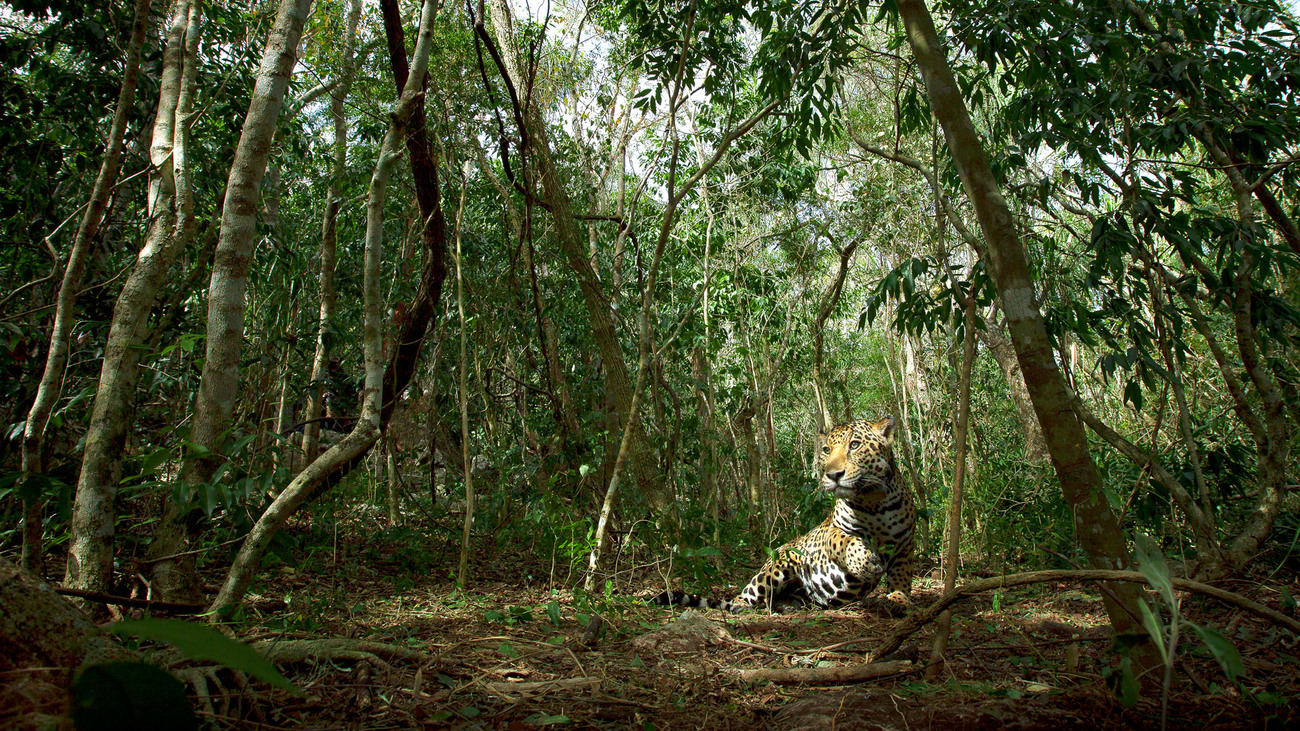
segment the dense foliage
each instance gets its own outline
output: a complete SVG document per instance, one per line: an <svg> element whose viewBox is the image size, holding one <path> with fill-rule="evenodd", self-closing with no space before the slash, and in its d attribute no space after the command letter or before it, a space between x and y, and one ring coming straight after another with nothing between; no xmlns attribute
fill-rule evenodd
<svg viewBox="0 0 1300 731"><path fill-rule="evenodd" d="M824 518L832 499L815 489L818 429L827 422L892 415L901 423L897 456L921 504L920 556L936 562L952 474L964 303L978 307L963 553L995 570L1071 565L1083 557L1018 372L980 231L931 111L892 4L634 0L553 6L544 17L518 17L511 49L480 6L447 4L437 16L424 109L450 240L449 275L415 375L377 448L339 484L327 481L308 508L312 531L275 537L268 561L290 560L295 546L323 540L338 516L374 511L374 524L410 547L400 560L424 565L432 547L459 541L466 476L475 484L473 540L548 555L575 585L595 544L598 514L617 468L627 471L612 523L619 554L602 575L618 587L622 568L671 554L689 583L713 577L719 554L744 563ZM1296 563L1295 425L1300 406L1298 266L1300 26L1278 2L1042 2L990 0L935 8L966 100L1027 246L1055 355L1090 432L1107 499L1127 530L1149 534L1207 576ZM190 153L197 229L152 304L116 495L116 590L128 590L166 502L198 510L190 528L201 567L224 570L243 535L306 462L301 450L318 336L327 355L325 443L350 430L361 408L366 192L396 99L379 8L363 5L355 42L347 38L347 1L320 0L311 13L262 186L245 306L240 385L215 474L195 487L178 479L182 461L202 451L188 435L203 368L209 275L226 185L276 4L205 3ZM120 174L80 292L69 366L44 441L44 471L23 475L19 445L41 374L66 248L99 164L131 18L118 3L10 3L0 14L0 539L16 548L24 503L39 506L47 553L61 556L114 303L146 234L150 136L163 73L163 7L156 7ZM427 258L410 165L399 164L383 210L384 353L391 354ZM321 240L336 137L330 102L345 64L357 69L345 102L346 156L338 188L337 310L320 321ZM548 159L568 195L601 298L586 297L558 227ZM618 463L625 428L606 362L619 351L637 384L641 457ZM608 309L618 347L602 351L592 301ZM541 155L526 109L538 111L552 154ZM409 53L419 8L401 3ZM502 53L519 58L523 77L508 85Z"/></svg>

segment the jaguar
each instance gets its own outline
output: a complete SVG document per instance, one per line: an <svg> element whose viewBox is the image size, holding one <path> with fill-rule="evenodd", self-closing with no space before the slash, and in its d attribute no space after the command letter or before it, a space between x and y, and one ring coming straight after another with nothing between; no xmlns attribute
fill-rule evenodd
<svg viewBox="0 0 1300 731"><path fill-rule="evenodd" d="M748 609L766 608L770 612L812 605L823 608L841 607L863 598L877 586L883 574L886 581L886 598L892 609L907 607L911 593L913 532L916 516L913 498L897 467L892 450L896 427L893 418L887 417L878 421L859 420L835 426L826 436L821 456L822 471L820 486L836 498L830 517L810 532L780 547L733 600L721 600L693 595L680 591L665 591L649 599L652 603L739 612Z"/></svg>

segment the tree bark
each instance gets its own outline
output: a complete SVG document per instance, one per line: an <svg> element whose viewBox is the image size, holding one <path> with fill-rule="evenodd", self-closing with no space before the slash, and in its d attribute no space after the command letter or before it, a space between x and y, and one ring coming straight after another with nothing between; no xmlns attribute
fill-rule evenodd
<svg viewBox="0 0 1300 731"><path fill-rule="evenodd" d="M991 268L1020 365L1067 503L1072 507L1076 534L1094 568L1123 570L1130 565L1125 536L1105 496L1101 478L1088 450L1084 431L1072 409L1064 381L1056 364L1037 301L1026 252L1012 216L993 173L968 113L924 0L900 0L898 6L909 43L925 82L932 109L940 123L963 186L974 207L987 244ZM1145 635L1138 617L1139 590L1131 584L1108 584L1103 599L1113 628L1120 634ZM1139 672L1155 661L1148 649L1136 648L1135 666Z"/></svg>
<svg viewBox="0 0 1300 731"><path fill-rule="evenodd" d="M979 331L978 336L993 355L1004 375L1025 437L1025 456L1028 461L1039 463L1048 461L1049 456L1039 423L1026 387L1013 347L1003 334L1003 327L999 325L986 331ZM847 129L855 143L864 151L898 163L917 171L928 183L943 214L962 239L984 259L989 259L986 249L952 205L942 189L932 169L918 160L897 150L890 151L862 140L851 127Z"/></svg>
<svg viewBox="0 0 1300 731"><path fill-rule="evenodd" d="M427 133L425 97L420 94L415 100L406 130L405 145L410 159L417 201L423 225L420 235L425 248L425 258L419 286L395 341L385 374L382 413L382 423L387 426L399 397L413 377L428 328L435 321L446 274L447 241L445 219L441 205L438 167L432 155ZM405 53L404 33L396 0L380 0L386 39L395 86L400 96L406 88L410 71Z"/></svg>
<svg viewBox="0 0 1300 731"><path fill-rule="evenodd" d="M88 617L38 578L0 557L0 673L28 668L63 668L68 670L61 679L61 685L72 681L72 671L87 664L98 662L139 659L136 655L126 650L100 631Z"/></svg>
<svg viewBox="0 0 1300 731"><path fill-rule="evenodd" d="M422 91L431 45L437 0L425 0L422 7L419 32L410 70L400 97L393 110L371 181L368 199L363 290L365 299L364 353L366 369L361 411L352 431L341 441L304 468L258 519L238 553L222 586L209 611L215 622L241 601L271 540L289 518L325 481L363 456L379 438L385 422L383 396L388 391L391 366L384 368L382 336L382 313L379 277L383 229L383 211L389 177L396 165L400 144Z"/></svg>
<svg viewBox="0 0 1300 731"><path fill-rule="evenodd" d="M960 551L963 490L966 468L967 434L969 425L970 387L971 372L974 359L975 303L973 297L968 296L965 308L963 348L958 399L958 417L954 439L955 444L954 473L946 524L946 546L943 561L943 584L945 594L954 591L959 565ZM939 671L939 664L943 662L951 629L951 611L946 611L940 616L925 677L927 682L932 681Z"/></svg>
<svg viewBox="0 0 1300 731"><path fill-rule="evenodd" d="M457 578L457 586L463 590L466 584L470 538L474 515L473 464L470 456L468 410L467 372L467 341L461 249L462 225L466 186L462 184L456 217L455 256L460 353L458 372L458 401L460 416L462 459L462 473L465 486L465 508Z"/></svg>
<svg viewBox="0 0 1300 731"><path fill-rule="evenodd" d="M133 268L118 297L108 335L73 508L65 584L73 588L101 591L111 588L115 501L131 411L139 374L140 346L148 326L150 312L167 272L194 232L193 203L186 156L189 137L188 122L196 76L200 14L196 3L180 0L173 7L167 38L150 157L155 169L149 184L149 221L146 237Z"/></svg>
<svg viewBox="0 0 1300 731"><path fill-rule="evenodd" d="M1016 408L1018 418L1025 441L1024 453L1026 460L1036 463L1044 463L1050 458L1040 425L1031 400L1014 348L1004 335L1004 326L1000 323L988 322L989 326L987 330L978 330L978 336L988 349L1004 376L1012 402Z"/></svg>
<svg viewBox="0 0 1300 731"><path fill-rule="evenodd" d="M334 281L337 255L337 219L341 202L343 180L345 175L348 140L348 126L345 107L355 73L356 62L354 51L356 32L360 14L360 0L350 0L346 16L343 53L343 67L340 72L338 85L331 94L331 113L334 127L333 158L322 221L319 282L320 300L318 335L312 367L302 444L305 463L315 460L323 408L324 383L333 331L333 316L336 300Z"/></svg>
<svg viewBox="0 0 1300 731"><path fill-rule="evenodd" d="M99 171L88 202L70 248L57 300L49 347L42 377L25 422L22 449L22 473L24 482L44 473L43 454L45 431L54 408L59 399L69 354L70 336L75 320L76 295L84 275L87 254L103 219L120 167L126 129L134 102L139 72L139 64L151 10L149 0L136 0L132 30L126 54L119 92ZM39 577L43 571L43 495L25 496L22 567Z"/></svg>
<svg viewBox="0 0 1300 731"><path fill-rule="evenodd" d="M247 276L256 242L257 195L265 172L276 125L296 56L311 0L281 0L268 38L226 186L219 235L209 287L205 360L188 439L200 449L187 451L177 479L188 490L196 490L212 479L222 459L222 442L238 392L240 358L242 350ZM167 499L149 554L153 556L169 556L186 552L193 533L192 504ZM169 601L191 601L200 597L191 554L181 559L166 559L153 564L152 579L160 598Z"/></svg>

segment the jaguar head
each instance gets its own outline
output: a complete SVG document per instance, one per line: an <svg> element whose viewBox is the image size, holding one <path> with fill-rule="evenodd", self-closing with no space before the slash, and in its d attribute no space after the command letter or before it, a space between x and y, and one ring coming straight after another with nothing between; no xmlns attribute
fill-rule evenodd
<svg viewBox="0 0 1300 731"><path fill-rule="evenodd" d="M877 501L885 497L885 489L895 467L892 451L895 423L891 416L878 421L860 420L835 426L826 437L822 452L822 488L833 493L836 498L863 504Z"/></svg>

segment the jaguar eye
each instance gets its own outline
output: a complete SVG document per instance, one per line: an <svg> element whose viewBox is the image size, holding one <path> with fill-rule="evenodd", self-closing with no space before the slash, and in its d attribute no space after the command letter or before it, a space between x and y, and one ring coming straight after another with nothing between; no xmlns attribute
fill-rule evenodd
<svg viewBox="0 0 1300 731"><path fill-rule="evenodd" d="M829 454L832 448L828 445L824 445L822 449L822 453L825 454Z"/></svg>
<svg viewBox="0 0 1300 731"><path fill-rule="evenodd" d="M859 439L851 441L849 446L850 450L856 450L860 448L862 443Z"/></svg>

